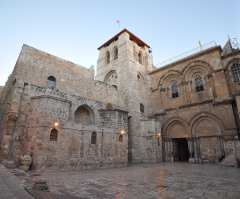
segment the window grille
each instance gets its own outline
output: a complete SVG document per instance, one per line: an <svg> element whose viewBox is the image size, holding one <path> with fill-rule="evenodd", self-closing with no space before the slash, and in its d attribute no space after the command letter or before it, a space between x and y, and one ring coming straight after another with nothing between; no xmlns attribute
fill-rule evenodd
<svg viewBox="0 0 240 199"><path fill-rule="evenodd" d="M96 144L97 139L97 135L96 132L93 132L91 136L91 144Z"/></svg>
<svg viewBox="0 0 240 199"><path fill-rule="evenodd" d="M196 93L197 92L199 92L204 90L203 81L201 76L200 75L196 75L194 80L195 82Z"/></svg>
<svg viewBox="0 0 240 199"><path fill-rule="evenodd" d="M120 135L119 138L119 142L123 142L123 135Z"/></svg>
<svg viewBox="0 0 240 199"><path fill-rule="evenodd" d="M140 104L140 110L143 114L144 112L144 106L141 102Z"/></svg>
<svg viewBox="0 0 240 199"><path fill-rule="evenodd" d="M117 59L118 57L118 48L115 48L114 55L114 59Z"/></svg>
<svg viewBox="0 0 240 199"><path fill-rule="evenodd" d="M172 98L176 98L179 97L178 88L177 84L176 83L177 82L172 83L171 86Z"/></svg>
<svg viewBox="0 0 240 199"><path fill-rule="evenodd" d="M234 64L232 67L232 73L234 81L235 82L240 82L240 64Z"/></svg>
<svg viewBox="0 0 240 199"><path fill-rule="evenodd" d="M58 133L57 129L52 129L50 135L50 141L57 141Z"/></svg>
<svg viewBox="0 0 240 199"><path fill-rule="evenodd" d="M111 53L107 52L107 63L110 63L110 54Z"/></svg>
<svg viewBox="0 0 240 199"><path fill-rule="evenodd" d="M55 77L51 76L49 76L47 80L47 88L54 89L55 89L56 81Z"/></svg>

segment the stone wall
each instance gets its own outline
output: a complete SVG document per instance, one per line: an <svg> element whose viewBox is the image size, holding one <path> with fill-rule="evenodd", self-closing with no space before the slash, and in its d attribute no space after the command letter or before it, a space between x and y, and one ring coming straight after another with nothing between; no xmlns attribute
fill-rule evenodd
<svg viewBox="0 0 240 199"><path fill-rule="evenodd" d="M74 170L100 168L111 168L127 165L127 149L128 137L127 130L128 126L127 121L127 111L118 110L111 112L118 116L118 123L113 126L102 125L99 121L107 120L104 115L98 113L106 107L106 103L92 100L86 98L55 91L41 87L29 84L25 86L19 111L19 118L15 130L12 156L17 164L18 158L23 154L30 154L33 159L33 169L42 170ZM87 107L87 111L92 111L93 115L85 115L85 120L92 119L93 123L80 122L82 123L75 122L76 111L80 107ZM58 134L57 141L50 141L50 133L53 128L58 129ZM91 136L93 132L97 132L97 140L96 144L91 144ZM119 142L119 133L121 129L125 130L123 142ZM54 127L55 122L59 123L58 127Z"/></svg>

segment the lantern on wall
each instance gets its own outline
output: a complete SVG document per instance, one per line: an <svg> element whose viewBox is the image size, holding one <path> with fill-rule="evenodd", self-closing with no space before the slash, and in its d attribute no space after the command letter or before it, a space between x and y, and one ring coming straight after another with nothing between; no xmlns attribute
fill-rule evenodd
<svg viewBox="0 0 240 199"><path fill-rule="evenodd" d="M59 124L58 122L55 122L53 127L56 128L58 128Z"/></svg>

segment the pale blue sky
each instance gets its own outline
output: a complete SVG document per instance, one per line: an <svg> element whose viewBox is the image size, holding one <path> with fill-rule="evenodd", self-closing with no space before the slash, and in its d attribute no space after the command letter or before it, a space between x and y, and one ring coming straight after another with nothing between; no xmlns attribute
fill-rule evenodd
<svg viewBox="0 0 240 199"><path fill-rule="evenodd" d="M8 77L11 73L17 60L23 44L25 44L88 68L93 64L96 67L98 52L97 48L119 32L117 20L121 21L121 30L126 28L153 48L153 60L155 64L190 50L199 46L198 41L200 40L202 44L215 40L218 45L224 45L227 40L227 33L232 38L237 38L240 44L240 0L191 0L187 1L183 0L168 1L134 0L123 1L91 0L50 0L40 0L36 1L30 0L0 0L0 85L4 85Z"/></svg>

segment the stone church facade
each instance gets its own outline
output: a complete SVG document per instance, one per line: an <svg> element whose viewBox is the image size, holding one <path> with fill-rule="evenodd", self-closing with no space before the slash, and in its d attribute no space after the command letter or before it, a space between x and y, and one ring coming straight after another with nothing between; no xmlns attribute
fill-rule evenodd
<svg viewBox="0 0 240 199"><path fill-rule="evenodd" d="M217 45L157 69L153 66L148 45L126 29L125 29L98 48L99 52L96 75L93 67L87 68L72 63L26 45L23 46L16 64L4 87L0 87L0 159L3 163L10 159L17 164L21 155L30 155L33 159L32 169L41 170L76 170L85 169L108 168L127 166L128 162L138 163L143 162L186 161L198 163L205 162L233 162L240 158L239 131L240 125L238 111L240 104L240 50L227 50Z"/></svg>

